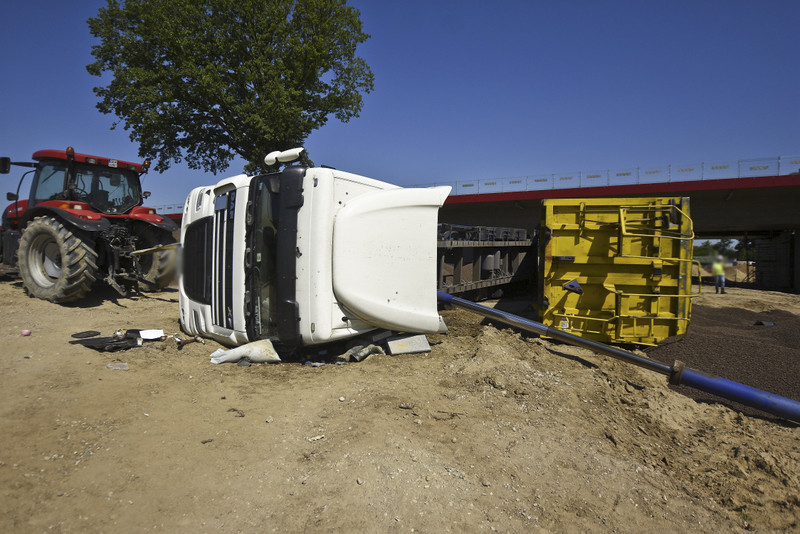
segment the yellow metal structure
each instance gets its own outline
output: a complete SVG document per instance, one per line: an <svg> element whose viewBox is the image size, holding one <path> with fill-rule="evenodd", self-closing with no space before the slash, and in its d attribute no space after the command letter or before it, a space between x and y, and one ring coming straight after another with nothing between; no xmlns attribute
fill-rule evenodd
<svg viewBox="0 0 800 534"><path fill-rule="evenodd" d="M552 199L544 200L542 226L539 238L540 253L538 307L541 322L579 336L607 343L628 343L652 345L672 336L685 335L691 318L693 228L689 213L689 198L608 198Z"/></svg>

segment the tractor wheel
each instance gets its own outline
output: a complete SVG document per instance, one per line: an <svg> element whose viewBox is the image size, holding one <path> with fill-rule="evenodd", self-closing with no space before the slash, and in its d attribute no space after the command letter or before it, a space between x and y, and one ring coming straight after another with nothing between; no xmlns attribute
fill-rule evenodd
<svg viewBox="0 0 800 534"><path fill-rule="evenodd" d="M96 278L97 266L97 254L92 243L85 241L68 229L57 219L50 217L39 217L30 222L24 230L20 239L18 253L19 270L26 289L32 296L58 303L65 303L79 300L88 294Z"/></svg>
<svg viewBox="0 0 800 534"><path fill-rule="evenodd" d="M140 255L139 262L143 278L158 287L145 287L144 290L159 290L169 285L175 277L176 255L174 248L162 251ZM170 233L151 227L140 227L137 236L137 249L151 248L160 245L172 244L176 241Z"/></svg>

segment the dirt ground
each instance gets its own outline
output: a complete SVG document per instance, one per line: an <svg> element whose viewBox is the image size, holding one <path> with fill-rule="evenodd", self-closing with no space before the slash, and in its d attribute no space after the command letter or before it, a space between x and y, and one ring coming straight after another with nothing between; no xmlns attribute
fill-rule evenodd
<svg viewBox="0 0 800 534"><path fill-rule="evenodd" d="M520 334L462 311L443 311L450 333L431 337L431 354L372 357L362 362L316 367L300 364L210 365L209 356L218 344L177 346L161 341L124 352L102 353L69 342L71 333L92 329L109 336L117 328L159 328L178 331L177 292L173 289L145 297L117 299L107 290L79 306L63 307L26 297L18 280L6 277L0 279L3 322L0 328L0 435L0 532L237 532L292 531L505 532L590 531L646 532L793 531L800 529L800 427L756 414L742 414L721 403L694 400L668 388L664 377L579 349ZM799 296L732 288L727 296L705 295L696 303L698 329L706 310L734 308L757 312L782 311L781 320L798 322ZM719 335L720 352L738 340ZM107 363L128 363L128 371L108 369Z"/></svg>

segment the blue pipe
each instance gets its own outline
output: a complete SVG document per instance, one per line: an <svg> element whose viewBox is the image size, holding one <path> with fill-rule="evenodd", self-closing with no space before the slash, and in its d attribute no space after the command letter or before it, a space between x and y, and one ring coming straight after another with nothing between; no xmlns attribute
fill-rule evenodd
<svg viewBox="0 0 800 534"><path fill-rule="evenodd" d="M678 384L687 386L722 397L795 422L800 422L800 403L791 399L774 394L717 376L706 374L702 372L690 369L684 369L679 378Z"/></svg>
<svg viewBox="0 0 800 534"><path fill-rule="evenodd" d="M800 423L800 402L748 386L740 383L687 368L683 362L677 361L671 366L621 349L590 340L505 312L488 307L441 292L437 292L437 299L441 302L457 306L526 331L549 337L619 359L668 376L669 383L675 385L684 385L796 422Z"/></svg>

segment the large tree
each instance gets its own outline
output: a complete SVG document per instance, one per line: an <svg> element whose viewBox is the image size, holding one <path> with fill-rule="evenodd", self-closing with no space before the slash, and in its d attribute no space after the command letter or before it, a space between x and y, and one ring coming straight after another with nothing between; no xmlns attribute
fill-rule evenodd
<svg viewBox="0 0 800 534"><path fill-rule="evenodd" d="M107 86L95 87L100 112L116 114L134 142L140 144L140 156L154 160L154 168L160 172L185 158L190 167L216 173L226 168L236 154L248 162L246 171L263 170L265 153L300 146L311 132L325 124L331 115L344 122L359 115L363 102L362 95L373 89L373 74L364 60L356 55L356 46L370 38L363 30L359 12L341 0L109 0L96 17L88 20L90 31L100 42L92 47L94 62L86 66L90 75L112 74Z"/></svg>

